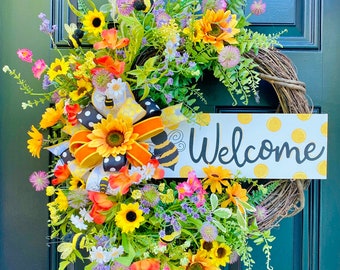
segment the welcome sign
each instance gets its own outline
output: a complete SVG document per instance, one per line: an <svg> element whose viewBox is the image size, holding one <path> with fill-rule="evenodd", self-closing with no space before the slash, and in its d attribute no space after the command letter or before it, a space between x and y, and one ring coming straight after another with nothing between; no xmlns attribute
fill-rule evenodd
<svg viewBox="0 0 340 270"><path fill-rule="evenodd" d="M177 147L179 154L179 159L174 168L166 169L167 178L186 177L188 171L195 170L198 177L205 177L202 168L209 165L222 166L235 174L239 170L241 176L252 178L285 179L325 179L327 175L327 132L328 118L326 114L243 114L205 114L204 118L208 124L204 127L197 124L181 123L175 130L168 130L168 139Z"/></svg>

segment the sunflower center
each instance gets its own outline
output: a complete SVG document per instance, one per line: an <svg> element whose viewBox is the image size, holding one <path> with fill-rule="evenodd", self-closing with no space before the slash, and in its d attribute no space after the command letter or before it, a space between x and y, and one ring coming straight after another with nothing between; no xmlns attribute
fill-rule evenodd
<svg viewBox="0 0 340 270"><path fill-rule="evenodd" d="M133 211L129 211L128 213L127 211L126 217L127 221L132 222L134 222L137 218L137 214Z"/></svg>
<svg viewBox="0 0 340 270"><path fill-rule="evenodd" d="M111 147L116 147L121 145L124 141L124 134L119 131L113 130L115 131L110 131L107 136L106 139L107 144Z"/></svg>
<svg viewBox="0 0 340 270"><path fill-rule="evenodd" d="M101 24L101 19L97 17L93 19L92 22L93 27L99 27Z"/></svg>
<svg viewBox="0 0 340 270"><path fill-rule="evenodd" d="M86 92L88 90L84 87L79 87L77 91L78 95L80 95Z"/></svg>
<svg viewBox="0 0 340 270"><path fill-rule="evenodd" d="M215 178L219 178L219 175L214 173L210 175Z"/></svg>
<svg viewBox="0 0 340 270"><path fill-rule="evenodd" d="M209 34L216 37L220 35L223 31L222 30L219 26L219 25L214 23L212 24L211 25L211 32L210 30Z"/></svg>
<svg viewBox="0 0 340 270"><path fill-rule="evenodd" d="M63 70L62 69L60 65L56 65L58 66L55 66L53 70L56 72L61 71L59 70Z"/></svg>
<svg viewBox="0 0 340 270"><path fill-rule="evenodd" d="M203 270L204 268L202 264L200 263L195 263L191 264L187 269L190 270Z"/></svg>
<svg viewBox="0 0 340 270"><path fill-rule="evenodd" d="M210 251L211 250L213 246L212 242L206 242L206 240L203 244L203 249L208 250L206 251Z"/></svg>
<svg viewBox="0 0 340 270"><path fill-rule="evenodd" d="M224 258L226 255L226 250L223 248L218 248L217 250L217 254L218 258Z"/></svg>

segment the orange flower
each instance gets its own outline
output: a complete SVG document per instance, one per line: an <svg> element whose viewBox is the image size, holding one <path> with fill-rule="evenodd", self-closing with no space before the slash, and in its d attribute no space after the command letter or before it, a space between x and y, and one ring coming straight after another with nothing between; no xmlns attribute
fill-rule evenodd
<svg viewBox="0 0 340 270"><path fill-rule="evenodd" d="M131 175L129 175L128 166L124 166L120 169L118 174L111 174L109 178L109 183L111 187L111 188L115 189L116 188L120 188L121 195L122 194L126 194L129 190L130 186L134 183L138 183L141 177L141 175L136 172Z"/></svg>
<svg viewBox="0 0 340 270"><path fill-rule="evenodd" d="M120 76L124 71L125 63L118 60L112 58L111 56L105 55L105 56L97 58L94 60L96 64L97 64L103 67L108 71L117 77L121 77ZM94 70L91 71L94 72Z"/></svg>
<svg viewBox="0 0 340 270"><path fill-rule="evenodd" d="M29 151L32 155L34 157L40 158L40 152L42 147L43 141L43 136L32 124L31 129L31 131L28 131L27 134L32 138L28 140L27 141L27 147Z"/></svg>
<svg viewBox="0 0 340 270"><path fill-rule="evenodd" d="M40 122L40 126L45 129L53 126L60 120L63 114L64 104L64 103L65 102L61 101L56 104L55 109L53 108L47 108L45 112L42 116L42 118Z"/></svg>
<svg viewBox="0 0 340 270"><path fill-rule="evenodd" d="M79 104L72 104L74 105L69 104L65 106L65 108L67 113L68 121L72 126L74 126L78 123L77 114L81 111L80 106Z"/></svg>
<svg viewBox="0 0 340 270"><path fill-rule="evenodd" d="M189 270L199 269L206 270L217 270L221 269L217 266L215 266L213 262L210 258L206 257L206 252L202 250L200 250L196 253L198 254L193 254L189 253L188 256L189 263L188 264L184 269Z"/></svg>
<svg viewBox="0 0 340 270"><path fill-rule="evenodd" d="M93 202L93 206L89 214L93 219L94 222L98 224L102 224L106 221L106 216L101 213L104 211L106 211L112 208L115 204L115 203L110 200L109 199L108 195L107 195L103 193L91 191L88 191L88 195L90 200Z"/></svg>
<svg viewBox="0 0 340 270"><path fill-rule="evenodd" d="M130 267L130 270L159 270L160 268L160 261L154 258L149 258L147 259L141 260L133 263Z"/></svg>
<svg viewBox="0 0 340 270"><path fill-rule="evenodd" d="M242 187L239 183L235 183L231 186L229 183L227 190L226 188L226 192L229 196L229 198L223 202L221 204L222 207L227 207L231 202L237 206L240 210L243 214L244 213L244 209L238 202L238 200L245 202L248 201L247 192L247 190L242 188Z"/></svg>
<svg viewBox="0 0 340 270"><path fill-rule="evenodd" d="M195 26L197 32L196 36L200 37L201 35L203 38L203 42L210 43L215 46L218 51L222 50L224 46L224 43L231 44L238 44L237 40L235 39L235 35L239 33L240 29L236 28L237 22L235 14L231 14L230 10L225 11L220 9L216 12L213 10L208 10L201 20L199 20L200 27L198 30Z"/></svg>
<svg viewBox="0 0 340 270"><path fill-rule="evenodd" d="M71 174L69 169L68 168L67 164L63 164L65 165L59 165L54 172L54 174L56 178L52 180L52 184L55 185L57 185L63 182L67 179L69 178L70 174Z"/></svg>
<svg viewBox="0 0 340 270"><path fill-rule="evenodd" d="M101 35L103 40L99 42L98 42L93 45L94 49L99 50L99 49L108 48L113 50L118 49L120 49L128 45L129 43L129 39L127 38L123 38L118 40L117 34L117 30L114 28L110 28L112 29L104 30L102 31Z"/></svg>

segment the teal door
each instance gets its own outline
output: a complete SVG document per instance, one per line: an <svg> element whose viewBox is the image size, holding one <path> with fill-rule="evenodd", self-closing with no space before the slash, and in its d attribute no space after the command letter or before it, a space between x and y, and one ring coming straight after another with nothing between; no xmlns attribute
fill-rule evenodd
<svg viewBox="0 0 340 270"><path fill-rule="evenodd" d="M329 136L328 179L324 181L313 181L305 194L305 207L303 212L293 218L284 219L278 228L273 228L273 233L277 238L272 250L272 264L275 270L287 269L292 270L340 269L340 234L338 229L340 225L340 209L338 201L338 194L340 190L337 151L340 147L338 137L340 133L339 109L340 101L339 85L340 55L338 44L340 37L338 33L340 2L336 0L323 1L319 0L285 1L267 0L267 15L253 21L259 30L267 32L276 32L284 28L290 30L282 40L284 51L293 61L297 68L299 77L307 86L307 93L316 109L329 115ZM23 111L20 103L26 100L18 91L18 86L7 76L0 72L0 106L1 114L0 123L1 127L0 136L1 145L0 158L0 269L9 270L30 269L34 270L57 269L52 250L48 246L47 212L45 195L36 193L29 184L28 177L33 170L41 170L49 164L47 154L38 160L32 159L26 148L27 132L30 128L30 123L38 122L43 108L30 109ZM37 17L41 11L49 16L51 9L56 19L66 19L67 15L58 13L63 7L63 1L29 0L3 0L0 11L0 29L2 34L0 50L0 66L7 64L13 67L20 67L23 77L31 78L29 65L22 70L22 64L16 57L16 49L30 47L40 57L49 58L50 51L48 37L37 30L41 20ZM264 269L265 258L256 248L253 253L256 264L254 269L259 270ZM230 105L230 101L226 98L217 103L217 98L215 104L223 106ZM242 269L241 265L235 264L229 269ZM32 85L40 88L39 83L32 81Z"/></svg>

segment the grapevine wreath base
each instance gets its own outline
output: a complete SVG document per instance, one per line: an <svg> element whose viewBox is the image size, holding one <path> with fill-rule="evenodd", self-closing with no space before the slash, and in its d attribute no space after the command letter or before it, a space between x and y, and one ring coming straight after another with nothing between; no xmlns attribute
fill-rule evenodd
<svg viewBox="0 0 340 270"><path fill-rule="evenodd" d="M261 49L258 54L248 53L247 56L253 59L258 65L258 69L261 79L270 83L275 91L279 101L279 105L276 112L279 113L311 113L312 111L307 99L305 84L299 80L294 66L291 60L285 55L278 50L274 49ZM276 189L260 204L267 209L267 214L265 218L257 223L261 230L266 230L275 227L284 218L293 216L300 212L304 207L304 191L308 188L310 181L306 180L290 179L292 180L282 180ZM268 181L268 185L271 181L271 180Z"/></svg>

